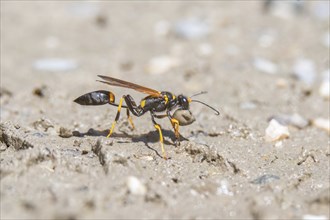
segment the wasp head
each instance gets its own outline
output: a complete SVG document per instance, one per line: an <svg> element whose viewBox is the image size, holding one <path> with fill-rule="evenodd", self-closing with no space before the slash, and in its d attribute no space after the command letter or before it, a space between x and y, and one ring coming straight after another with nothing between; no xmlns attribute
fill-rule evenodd
<svg viewBox="0 0 330 220"><path fill-rule="evenodd" d="M180 95L177 97L178 101L178 105L182 108L180 109L187 110L189 109L189 104L191 100L185 96L181 95Z"/></svg>

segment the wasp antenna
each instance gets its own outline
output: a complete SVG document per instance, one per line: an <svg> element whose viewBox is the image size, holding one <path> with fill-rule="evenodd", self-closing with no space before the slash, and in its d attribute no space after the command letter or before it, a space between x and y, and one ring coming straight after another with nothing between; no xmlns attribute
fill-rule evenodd
<svg viewBox="0 0 330 220"><path fill-rule="evenodd" d="M208 92L206 91L202 91L200 92L195 94L189 97L191 98L199 95L206 94Z"/></svg>
<svg viewBox="0 0 330 220"><path fill-rule="evenodd" d="M216 116L217 115L220 115L220 112L218 110L211 106L205 103L198 100L190 100L193 102L197 102L202 104L208 107L214 111L215 111Z"/></svg>

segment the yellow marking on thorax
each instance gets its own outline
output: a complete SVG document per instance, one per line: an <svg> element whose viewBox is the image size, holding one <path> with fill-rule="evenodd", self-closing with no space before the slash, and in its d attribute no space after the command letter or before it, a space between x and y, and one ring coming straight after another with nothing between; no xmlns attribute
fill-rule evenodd
<svg viewBox="0 0 330 220"><path fill-rule="evenodd" d="M140 103L140 105L143 109L146 103L146 100L142 100Z"/></svg>
<svg viewBox="0 0 330 220"><path fill-rule="evenodd" d="M169 100L167 95L164 95L165 103L166 104L167 104Z"/></svg>

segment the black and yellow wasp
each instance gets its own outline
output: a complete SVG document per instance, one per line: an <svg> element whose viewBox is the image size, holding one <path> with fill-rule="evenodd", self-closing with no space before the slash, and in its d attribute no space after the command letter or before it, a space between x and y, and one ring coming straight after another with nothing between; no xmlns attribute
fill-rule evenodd
<svg viewBox="0 0 330 220"><path fill-rule="evenodd" d="M192 123L194 119L189 110L189 106L191 102L197 102L205 105L214 110L217 115L219 115L219 111L208 105L197 100L193 100L190 98L183 95L176 96L169 92L164 91L162 92L142 86L129 82L107 76L97 75L104 81L98 80L97 81L110 85L132 89L149 95L141 100L138 106L130 95L125 95L121 97L118 104L115 103L115 96L112 92L103 90L94 91L83 95L73 101L81 105L100 105L109 104L117 107L117 113L114 121L107 136L110 137L120 116L121 108L127 108L127 118L134 129L134 125L130 113L138 117L143 116L146 112L150 112L152 121L157 131L158 129L163 158L167 159L163 144L163 137L161 127L155 120L155 118L161 118L168 117L173 127L176 139L175 144L180 144L179 140L180 136L179 131L179 126L187 125ZM174 115L170 114L172 110L176 110ZM160 112L165 112L166 114L159 115ZM122 105L125 100L126 106ZM189 112L188 116L183 114ZM195 95L203 94L203 92ZM185 117L180 117L181 114Z"/></svg>

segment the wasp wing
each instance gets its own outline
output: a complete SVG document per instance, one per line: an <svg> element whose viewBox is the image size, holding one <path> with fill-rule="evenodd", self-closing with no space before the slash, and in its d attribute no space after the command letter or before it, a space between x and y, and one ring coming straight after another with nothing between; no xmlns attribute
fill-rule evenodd
<svg viewBox="0 0 330 220"><path fill-rule="evenodd" d="M129 82L118 79L111 77L101 75L98 75L98 76L105 81L96 80L98 81L109 85L121 87L133 89L140 92L148 94L154 96L158 97L161 96L161 92L160 92L156 90L152 89L142 86Z"/></svg>

